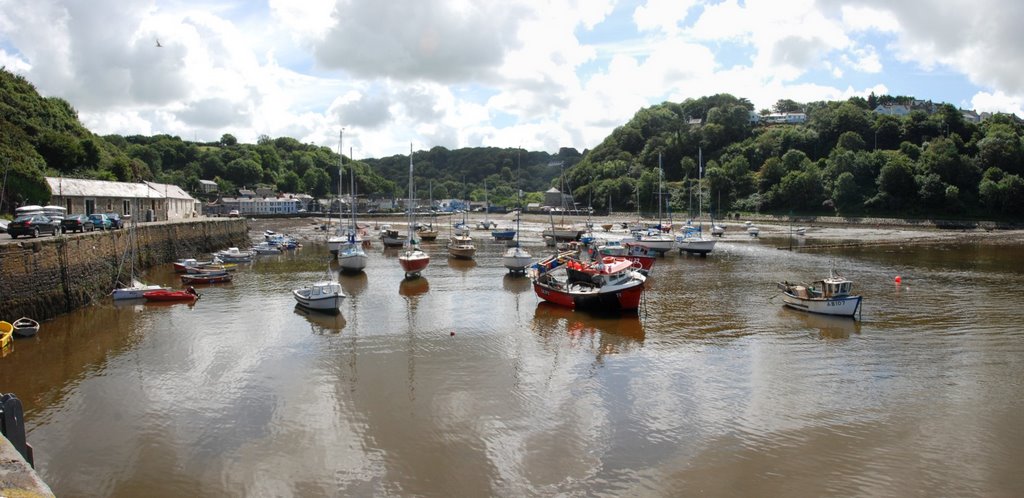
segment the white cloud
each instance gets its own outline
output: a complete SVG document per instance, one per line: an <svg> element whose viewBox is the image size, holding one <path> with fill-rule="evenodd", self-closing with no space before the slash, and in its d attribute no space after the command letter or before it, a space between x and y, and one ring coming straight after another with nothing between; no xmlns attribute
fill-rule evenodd
<svg viewBox="0 0 1024 498"><path fill-rule="evenodd" d="M979 92L972 97L971 102L972 108L980 112L994 112L1012 113L1020 116L1024 116L1024 97L1018 95L1012 96L1000 91L995 93L983 92Z"/></svg>
<svg viewBox="0 0 1024 498"><path fill-rule="evenodd" d="M760 109L784 97L803 102L885 92L891 64L967 77L976 87L960 89L960 102L971 102L980 109L1019 110L1024 92L1024 32L1015 25L1024 15L1024 5L1010 0L924 0L910 4L888 0L728 0L717 2L646 0L631 8L608 0L495 1L443 0L380 2L365 0L270 1L266 6L208 0L204 3L36 0L32 2L0 0L0 64L32 81L43 95L63 97L79 110L83 122L97 133L143 134L166 133L212 141L229 132L247 143L266 133L334 147L339 128L346 127L345 140L362 157L404 153L410 140L419 147L490 145L556 151L560 146L591 148L644 106L723 92L750 99ZM929 88L906 88L899 91L927 97Z"/></svg>

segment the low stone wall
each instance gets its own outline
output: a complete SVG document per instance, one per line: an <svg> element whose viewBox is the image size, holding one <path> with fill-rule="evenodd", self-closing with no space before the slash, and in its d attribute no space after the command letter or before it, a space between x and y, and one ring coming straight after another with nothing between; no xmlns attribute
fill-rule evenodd
<svg viewBox="0 0 1024 498"><path fill-rule="evenodd" d="M126 255L129 248L130 230L124 229L33 239L21 239L0 245L0 319L11 321L22 316L28 316L41 321L89 304L108 295L121 273L122 277L128 274L131 264ZM251 244L246 219L198 219L140 224L134 229L138 244L135 267L142 270L180 258L193 257L231 246L247 247Z"/></svg>
<svg viewBox="0 0 1024 498"><path fill-rule="evenodd" d="M723 221L725 222L748 221L781 224L810 224L844 226L856 225L867 226L912 227L921 228L952 229L1020 229L1020 223L989 221L895 218L825 216L804 216L796 215L792 217L762 214L751 214L734 214Z"/></svg>

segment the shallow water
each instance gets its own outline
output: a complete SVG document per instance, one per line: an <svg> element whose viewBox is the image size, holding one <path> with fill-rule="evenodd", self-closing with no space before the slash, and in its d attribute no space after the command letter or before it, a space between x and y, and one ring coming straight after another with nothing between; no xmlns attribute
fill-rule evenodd
<svg viewBox="0 0 1024 498"><path fill-rule="evenodd" d="M290 289L322 276L329 265L325 247L311 243L289 255L267 257L239 270L233 283L205 287L197 304L102 303L46 322L37 338L19 340L0 364L4 388L22 399L39 472L59 496L257 496L418 495L446 496L617 495L1023 495L1024 486L1016 467L1024 449L1024 338L1017 296L1024 290L1023 248L1012 246L885 246L805 252L778 251L779 241L727 237L708 258L670 255L656 262L640 312L623 318L596 317L539 303L527 279L506 275L499 258L504 248L478 233L476 261L447 260L441 242L425 246L434 259L422 279L403 280L396 253L374 248L365 275L339 277L348 296L339 315L329 317L295 308ZM774 283L780 280L808 280L824 276L834 263L865 297L862 321L813 316L782 308ZM174 284L177 277L167 265L145 275L150 282ZM528 248L536 255L549 251L533 239Z"/></svg>

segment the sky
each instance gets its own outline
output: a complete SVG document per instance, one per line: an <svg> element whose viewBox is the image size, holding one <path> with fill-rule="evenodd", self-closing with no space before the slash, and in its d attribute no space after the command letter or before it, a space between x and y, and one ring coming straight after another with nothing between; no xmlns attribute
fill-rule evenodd
<svg viewBox="0 0 1024 498"><path fill-rule="evenodd" d="M200 0L0 0L0 66L28 78L42 95L64 98L77 109L82 123L97 134L145 135L168 134L187 140L214 141L227 133L248 144L262 136L289 137L363 157L382 157L435 147L517 147L556 153L560 147L591 149L643 107L725 92L751 101L759 111L782 99L807 102L876 94L907 95L979 111L1024 113L1024 2L1017 0L547 0Z"/></svg>

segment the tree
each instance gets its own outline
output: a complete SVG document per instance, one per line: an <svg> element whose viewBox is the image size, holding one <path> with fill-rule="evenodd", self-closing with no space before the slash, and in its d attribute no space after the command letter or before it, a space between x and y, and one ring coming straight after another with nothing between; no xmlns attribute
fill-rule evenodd
<svg viewBox="0 0 1024 498"><path fill-rule="evenodd" d="M238 143L236 138L233 135L225 133L227 134L223 134L218 143L223 146L230 147L236 146Z"/></svg>
<svg viewBox="0 0 1024 498"><path fill-rule="evenodd" d="M231 161L227 166L225 176L231 181L238 185L254 185L260 181L263 176L263 170L259 163L247 158L243 159L242 158Z"/></svg>
<svg viewBox="0 0 1024 498"><path fill-rule="evenodd" d="M302 183L306 190L306 192L315 197L323 197L329 192L330 182L330 177L327 172L319 168L314 167L307 170L302 177Z"/></svg>
<svg viewBox="0 0 1024 498"><path fill-rule="evenodd" d="M295 193L300 191L300 177L293 171L287 171L278 178L276 185L278 191L285 192Z"/></svg>
<svg viewBox="0 0 1024 498"><path fill-rule="evenodd" d="M832 198L837 209L841 212L846 212L860 208L863 204L863 200L856 182L852 173L848 172L844 172L835 180L832 192Z"/></svg>

